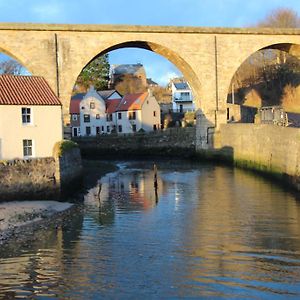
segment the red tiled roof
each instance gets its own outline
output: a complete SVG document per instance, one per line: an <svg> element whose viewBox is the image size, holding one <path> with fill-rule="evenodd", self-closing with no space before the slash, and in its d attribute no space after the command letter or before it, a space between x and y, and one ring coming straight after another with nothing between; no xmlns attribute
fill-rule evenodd
<svg viewBox="0 0 300 300"><path fill-rule="evenodd" d="M71 114L79 114L80 112L80 104L81 100L79 99L73 99L70 101L70 105L69 112Z"/></svg>
<svg viewBox="0 0 300 300"><path fill-rule="evenodd" d="M128 94L123 97L120 104L117 109L117 111L123 111L136 110L140 110L144 102L148 95L147 91L143 93L133 94Z"/></svg>
<svg viewBox="0 0 300 300"><path fill-rule="evenodd" d="M47 82L43 77L29 76L0 75L0 105L61 105L61 102L51 89Z"/></svg>
<svg viewBox="0 0 300 300"><path fill-rule="evenodd" d="M121 99L110 99L105 101L106 105L106 111L108 114L112 114L112 113L116 112L117 109L121 101Z"/></svg>

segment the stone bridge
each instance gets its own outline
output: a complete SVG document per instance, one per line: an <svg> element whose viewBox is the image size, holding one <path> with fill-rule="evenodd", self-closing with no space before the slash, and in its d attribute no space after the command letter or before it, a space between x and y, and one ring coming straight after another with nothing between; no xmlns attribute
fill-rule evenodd
<svg viewBox="0 0 300 300"><path fill-rule="evenodd" d="M230 87L231 80L239 66L252 54L261 49L281 49L300 58L300 29L217 28L150 26L94 25L31 24L13 23L0 23L0 50L16 59L22 64L34 75L43 76L62 101L65 123L68 119L68 110L72 90L77 78L84 66L98 56L113 50L128 47L136 47L150 50L163 56L174 64L183 74L190 84L196 99L196 106L198 110L198 123L204 128L198 143L205 143L206 138L209 128L217 127L221 124L226 122L226 108L227 94Z"/></svg>

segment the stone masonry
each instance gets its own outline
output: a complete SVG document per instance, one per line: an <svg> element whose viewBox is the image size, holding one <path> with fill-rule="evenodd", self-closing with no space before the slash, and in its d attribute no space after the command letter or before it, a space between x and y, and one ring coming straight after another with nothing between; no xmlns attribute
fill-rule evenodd
<svg viewBox="0 0 300 300"><path fill-rule="evenodd" d="M217 130L220 124L226 123L226 100L232 77L240 65L253 53L262 48L277 48L300 57L300 29L227 28L176 27L166 26L133 26L111 25L79 25L0 23L0 47L3 52L17 59L34 75L43 76L62 101L65 123L68 123L68 111L72 90L77 77L85 65L99 54L103 54L111 50L131 46L147 49L162 55L176 65L190 84L196 100L196 106L205 117L210 127L215 126Z"/></svg>

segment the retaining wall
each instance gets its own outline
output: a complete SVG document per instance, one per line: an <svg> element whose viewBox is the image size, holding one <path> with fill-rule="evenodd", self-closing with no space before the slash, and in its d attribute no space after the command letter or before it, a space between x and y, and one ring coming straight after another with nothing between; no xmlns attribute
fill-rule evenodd
<svg viewBox="0 0 300 300"><path fill-rule="evenodd" d="M23 160L19 159L0 162L0 201L14 200L35 199L45 200L48 199L57 199L66 194L66 191L72 192L72 184L74 184L74 190L80 186L76 183L81 179L82 172L81 157L79 147L67 150L59 156L57 152L53 157L27 159Z"/></svg>
<svg viewBox="0 0 300 300"><path fill-rule="evenodd" d="M97 137L83 137L76 140L84 157L101 157L106 155L109 156L140 156L157 155L164 156L164 155L171 156L189 156L195 152L195 141L196 131L195 127L189 127L185 128L171 128L166 130L149 133L142 133L122 135L105 135Z"/></svg>
<svg viewBox="0 0 300 300"><path fill-rule="evenodd" d="M284 180L293 185L296 189L300 190L300 129L296 128L290 128L264 124L225 124L220 126L219 138L221 149L220 151L225 158L233 160L236 165L268 173L276 177Z"/></svg>

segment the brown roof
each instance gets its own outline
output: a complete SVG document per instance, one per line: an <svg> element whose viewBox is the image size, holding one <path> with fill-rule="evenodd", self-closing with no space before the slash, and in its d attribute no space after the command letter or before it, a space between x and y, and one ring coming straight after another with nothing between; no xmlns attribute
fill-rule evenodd
<svg viewBox="0 0 300 300"><path fill-rule="evenodd" d="M69 113L72 114L79 114L80 112L80 104L81 100L79 99L72 99L70 103Z"/></svg>
<svg viewBox="0 0 300 300"><path fill-rule="evenodd" d="M112 114L112 113L116 112L117 109L121 101L121 99L110 99L105 101L106 105L106 111L108 114Z"/></svg>
<svg viewBox="0 0 300 300"><path fill-rule="evenodd" d="M0 75L0 105L62 105L59 99L54 93L46 81L43 77L29 76Z"/></svg>
<svg viewBox="0 0 300 300"><path fill-rule="evenodd" d="M123 97L117 109L117 111L124 111L135 110L139 110L141 109L144 102L148 95L147 91L143 93L133 94L128 94Z"/></svg>

